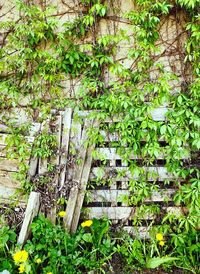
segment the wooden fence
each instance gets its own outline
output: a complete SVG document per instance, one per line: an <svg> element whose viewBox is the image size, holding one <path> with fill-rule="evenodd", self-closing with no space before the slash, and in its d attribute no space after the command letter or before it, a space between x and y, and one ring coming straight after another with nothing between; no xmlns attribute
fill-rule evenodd
<svg viewBox="0 0 200 274"><path fill-rule="evenodd" d="M82 112L74 113L71 108L61 112L56 112L52 114L53 118L53 133L56 137L58 145L57 152L51 158L45 159L28 159L30 167L28 176L31 178L35 176L41 176L48 173L48 164L57 166L57 172L54 178L54 189L58 198L64 188L65 192L63 197L68 199L64 221L64 225L67 230L71 232L75 231L80 220L107 217L111 220L113 224L122 226L126 230L133 233L137 233L133 225L131 221L137 213L137 208L130 206L125 202L120 202L122 195L137 195L137 193L130 192L129 185L130 180L140 180L139 175L133 175L129 172L127 164L117 152L116 148L110 145L113 141L118 142L119 136L115 133L110 134L104 131L99 132L103 136L105 143L101 146L89 146L84 143L88 140L87 130L90 126L97 127L98 122L88 118L89 112ZM158 157L161 163L159 166L144 167L149 174L157 173L157 183L159 190L152 193L151 197L145 199L144 204L154 203L155 204L163 204L162 209L166 212L176 212L180 215L181 209L174 206L172 198L175 192L175 188L173 182L167 189L163 182L167 179L172 182L176 180L168 173L164 165L164 161L165 155L160 154ZM2 201L8 200L20 186L13 178L14 173L18 172L18 164L17 159L9 160L5 157L6 138L8 134L5 132L0 134L0 194ZM27 139L31 144L39 131L45 128L48 133L52 122L44 124L34 124ZM153 110L150 114L155 121L162 121L166 119L165 115L168 110L164 107ZM57 209L55 204L45 212L53 222L56 222ZM34 203L29 201L28 207L28 211L34 211L32 207L36 206L36 213L39 209L39 196L32 194L34 198L38 201ZM142 236L147 236L147 227L144 221L144 225L137 228ZM105 167L101 167L102 157L98 156L92 157L92 153L95 149L98 153L93 155L102 155L106 163ZM155 214L150 214L143 217L146 222L155 219ZM76 157L76 161L70 165L71 153L72 149ZM148 180L150 185L154 180L154 176L149 175ZM21 226L28 232L27 224L30 224L30 220ZM96 180L104 182L104 184L99 184L98 187L93 184ZM104 123L112 123L116 120L106 119ZM130 158L134 160L141 160L133 154ZM86 189L89 196L89 203L85 197ZM27 235L20 238L23 243ZM164 204L166 200L169 202L170 206ZM26 218L32 214L26 214Z"/></svg>

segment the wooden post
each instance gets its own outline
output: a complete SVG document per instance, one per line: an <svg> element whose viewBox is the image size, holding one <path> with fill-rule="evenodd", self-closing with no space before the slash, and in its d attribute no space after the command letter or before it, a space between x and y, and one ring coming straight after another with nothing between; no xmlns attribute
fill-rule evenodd
<svg viewBox="0 0 200 274"><path fill-rule="evenodd" d="M30 226L34 217L38 215L40 204L40 193L35 192L31 192L29 198L27 206L25 213L25 215L21 229L19 235L17 243L23 245L27 239L29 235L30 230Z"/></svg>
<svg viewBox="0 0 200 274"><path fill-rule="evenodd" d="M75 233L77 228L80 216L81 210L83 204L85 193L90 172L91 168L92 160L92 151L94 148L94 146L88 147L86 159L83 169L82 176L81 178L79 191L77 196L75 208L73 217L70 231L72 232L70 233Z"/></svg>
<svg viewBox="0 0 200 274"><path fill-rule="evenodd" d="M72 232L72 221L73 223L73 232L77 229L75 228L76 226L77 218L76 216L74 220L75 207L78 206L78 208L76 208L76 214L79 218L80 212L78 215L77 211L81 211L80 205L81 204L77 205L77 199L79 192L79 188L82 187L82 182L81 182L83 170L85 166L85 162L87 151L87 145L84 143L87 139L87 130L89 127L93 122L93 121L86 118L85 121L84 129L83 130L81 143L80 150L80 158L79 156L80 163L75 166L75 172L73 180L76 184L71 190L70 193L66 210L66 216L64 219L64 226L66 230ZM85 174L84 172L84 176L86 176ZM88 176L89 178L89 173ZM82 202L81 205L82 207Z"/></svg>
<svg viewBox="0 0 200 274"><path fill-rule="evenodd" d="M55 125L56 123L56 138L58 146L57 145L57 150L56 155L55 155L49 160L52 161L52 164L56 165L58 168L60 164L60 160L61 142L62 124L62 113L58 113L60 114L56 117ZM55 225L56 221L56 204L48 213L48 217ZM60 170L59 168L55 176L56 187L60 186L59 185L59 180ZM58 189L56 188L55 190L57 194Z"/></svg>
<svg viewBox="0 0 200 274"><path fill-rule="evenodd" d="M63 129L62 134L61 149L61 153L62 151L60 162L61 166L63 165L60 175L60 188L62 188L64 184L65 180L66 167L68 155L69 145L69 141L71 125L72 115L72 110L71 108L67 108L64 113L63 120Z"/></svg>
<svg viewBox="0 0 200 274"><path fill-rule="evenodd" d="M72 220L72 215L74 211L74 205L75 207L74 199L76 199L78 191L78 185L75 185L71 188L70 193L70 198L68 199L67 208L67 216L68 217L64 218L64 227L68 230L70 229ZM80 121L76 121L75 119L72 119L72 122L70 136L70 141L71 145L73 145L76 152L80 151L81 136L82 130ZM74 168L74 166L67 168L66 178L66 182L64 183L68 184L68 182L72 182L74 180L76 168Z"/></svg>
<svg viewBox="0 0 200 274"><path fill-rule="evenodd" d="M28 176L31 177L35 175L37 170L38 162L38 158L32 157L30 160L29 167ZM39 123L35 123L32 127L30 132L30 136L32 137L41 130L41 124Z"/></svg>

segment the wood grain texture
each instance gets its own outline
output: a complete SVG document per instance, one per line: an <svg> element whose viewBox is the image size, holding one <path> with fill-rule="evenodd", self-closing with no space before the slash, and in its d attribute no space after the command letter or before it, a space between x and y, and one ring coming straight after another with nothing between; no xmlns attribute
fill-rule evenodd
<svg viewBox="0 0 200 274"><path fill-rule="evenodd" d="M108 189L106 190L90 190L90 196L92 201L95 202L107 202L116 203L120 198L123 195L131 196L132 195L137 195L137 193L131 194L129 190L120 190L112 189ZM172 197L175 192L175 190L173 189L167 189L162 191L156 192L154 191L150 197L148 198L146 198L144 202L161 202L166 201L164 200L171 201L172 199Z"/></svg>
<svg viewBox="0 0 200 274"><path fill-rule="evenodd" d="M95 160L99 159L98 154L102 156L102 158L104 158L110 160L122 160L122 155L121 155L117 153L117 149L115 148L98 148L98 146L95 150L98 152L97 156L94 157ZM133 154L135 153L131 153L129 157L129 159L142 159L142 156L138 156ZM157 158L158 159L163 159L167 156L162 153L161 152ZM130 149L129 150L130 152Z"/></svg>
<svg viewBox="0 0 200 274"><path fill-rule="evenodd" d="M0 133L0 145L6 145L6 138L9 137L9 134L4 133ZM33 142L35 138L34 136L25 136L26 140L30 143L34 143Z"/></svg>
<svg viewBox="0 0 200 274"><path fill-rule="evenodd" d="M20 188L20 182L15 179L16 173L17 172L13 172L5 171L0 170L0 185L6 187L16 188Z"/></svg>
<svg viewBox="0 0 200 274"><path fill-rule="evenodd" d="M60 160L60 164L64 166L63 167L60 173L60 183L59 181L60 187L63 187L65 181L66 167L68 155L69 149L69 141L71 125L72 115L72 110L71 108L67 108L64 113L63 118L63 127L61 145L61 152L62 152Z"/></svg>
<svg viewBox="0 0 200 274"><path fill-rule="evenodd" d="M77 219L79 219L80 212L82 205L82 198L83 193L80 194L80 200L77 205L77 199L79 191L78 188L82 189L86 179L87 179L87 174L89 175L90 169L88 170L84 169L84 167L86 168L88 164L86 160L87 150L87 143L84 142L86 142L88 137L87 135L87 131L89 127L94 122L85 118L85 122L83 130L80 148L80 154L78 158L79 160L79 164L76 164L75 169L73 181L75 182L76 186L71 189L66 210L66 217L64 220L64 225L67 230L71 232L72 230L75 231L76 227ZM91 161L91 155L88 154L88 161ZM84 176L82 180L82 172ZM73 229L72 226L72 221L73 223Z"/></svg>
<svg viewBox="0 0 200 274"><path fill-rule="evenodd" d="M35 175L36 174L39 161L40 160L36 157L31 157L29 162L29 166L28 177L31 177ZM35 123L31 126L30 131L30 136L34 136L38 134L40 132L42 125L39 123ZM33 147L32 145L32 149L33 151Z"/></svg>
<svg viewBox="0 0 200 274"><path fill-rule="evenodd" d="M8 199L15 194L16 188L14 188L6 186L0 184L0 200L1 198Z"/></svg>
<svg viewBox="0 0 200 274"><path fill-rule="evenodd" d="M38 215L40 204L40 193L35 192L31 192L29 197L28 202L26 209L24 218L23 222L19 235L17 243L23 246L28 237L30 232L30 226L32 222L34 217Z"/></svg>
<svg viewBox="0 0 200 274"><path fill-rule="evenodd" d="M4 158L0 158L0 170L5 171L19 172L18 171L18 167L19 163L17 159L10 159Z"/></svg>
<svg viewBox="0 0 200 274"><path fill-rule="evenodd" d="M56 154L51 157L50 162L52 164L56 166L58 170L58 171L55 175L55 181L56 187L55 191L57 196L57 193L59 185L60 165L60 161L61 145L62 124L62 113L58 113L60 114L56 116L55 122L56 132L55 132L57 144L57 150ZM56 222L56 217L57 209L56 205L51 208L52 209L48 212L48 216L51 221L55 224Z"/></svg>
<svg viewBox="0 0 200 274"><path fill-rule="evenodd" d="M92 151L94 148L94 146L90 146L87 150L86 160L85 161L81 178L79 191L77 197L76 204L72 221L71 230L72 233L75 233L76 229L77 229L80 216L81 210L83 203L85 195L85 193L90 172L92 161Z"/></svg>
<svg viewBox="0 0 200 274"><path fill-rule="evenodd" d="M129 219L133 209L133 207L87 207L88 213L84 215L84 218L92 219L93 218L101 218L106 217L109 219L114 220L118 220ZM162 209L175 214L179 217L181 213L182 214L181 208L179 207L162 207L164 208ZM145 217L140 217L140 219L151 220L152 220L155 218L155 214L146 214Z"/></svg>
<svg viewBox="0 0 200 274"><path fill-rule="evenodd" d="M155 121L164 121L166 118L166 114L168 110L168 108L164 106L162 107L161 107L149 109L148 115ZM117 116L112 118L107 118L103 121L108 122L117 122L121 121L121 117L119 116L118 118ZM79 111L78 114L81 117L86 117L92 112L90 111Z"/></svg>
<svg viewBox="0 0 200 274"><path fill-rule="evenodd" d="M140 175L132 175L130 171L129 171L127 167L113 167L115 168L108 167L98 168L100 167L95 167L91 169L90 179L97 179L95 178L101 179L105 179L112 178L112 180L125 181L129 181L127 180L133 179L137 180L142 176ZM149 181L153 181L157 179L162 180L169 179L173 179L173 176L166 171L168 170L164 167L152 167L154 166L146 168L145 166L143 169L145 174L148 173L148 179ZM152 175L156 174L155 175L155 176Z"/></svg>

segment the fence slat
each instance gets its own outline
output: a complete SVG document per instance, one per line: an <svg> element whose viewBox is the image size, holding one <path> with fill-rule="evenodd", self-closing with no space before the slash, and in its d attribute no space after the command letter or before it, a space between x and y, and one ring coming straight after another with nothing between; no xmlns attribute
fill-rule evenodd
<svg viewBox="0 0 200 274"><path fill-rule="evenodd" d="M6 142L6 138L9 137L9 134L0 133L0 145L6 145L7 143ZM31 144L31 142L32 144L35 138L32 136L25 136L25 138L28 142L29 143Z"/></svg>
<svg viewBox="0 0 200 274"><path fill-rule="evenodd" d="M69 145L69 141L71 125L72 114L72 110L73 109L69 108L65 110L63 117L63 128L62 135L61 148L62 156L61 154L60 164L64 166L63 167L60 173L60 187L63 187L65 181L66 167L68 155Z"/></svg>
<svg viewBox="0 0 200 274"><path fill-rule="evenodd" d="M16 187L20 186L20 183L13 177L17 174L15 172L11 172L0 170L0 184L4 186L12 187Z"/></svg>
<svg viewBox="0 0 200 274"><path fill-rule="evenodd" d="M39 159L35 157L31 157L30 159L29 166L28 176L31 177L35 175L37 170ZM39 133L39 132L41 129L41 125L40 123L36 123L31 127L30 134L32 136L36 135L35 134ZM32 148L33 150L33 147Z"/></svg>
<svg viewBox="0 0 200 274"><path fill-rule="evenodd" d="M154 121L164 121L166 118L166 114L168 110L168 108L166 107L160 107L153 109L149 110L149 116L151 116ZM103 121L106 122L110 122L110 123L114 122L118 122L122 120L122 118L117 116L112 118L107 118ZM78 115L81 117L86 117L91 114L92 111L78 111Z"/></svg>
<svg viewBox="0 0 200 274"><path fill-rule="evenodd" d="M83 169L82 176L80 184L80 188L77 197L76 204L74 212L74 215L72 220L71 231L73 233L76 231L78 224L80 216L81 209L83 204L85 193L86 188L89 177L92 161L92 150L95 148L92 146L88 148L87 152L86 159Z"/></svg>
<svg viewBox="0 0 200 274"><path fill-rule="evenodd" d="M148 233L149 228L147 227L140 227L126 226L126 224L123 228L123 230L132 235L133 236L138 237L143 239L147 238L145 239L148 239L150 238L149 231Z"/></svg>
<svg viewBox="0 0 200 274"><path fill-rule="evenodd" d="M95 150L98 152L97 156L94 157L95 160L99 159L99 158L98 154L102 156L104 158L110 160L122 160L123 156L121 156L121 155L117 153L117 149L115 148L98 148L98 146ZM138 156L133 154L135 153L131 153L129 157L129 159L142 159L142 156ZM162 153L161 152L157 158L158 159L164 159L166 155L165 155Z"/></svg>
<svg viewBox="0 0 200 274"><path fill-rule="evenodd" d="M19 235L17 243L23 245L27 239L29 235L30 230L30 226L34 217L38 215L40 204L40 193L35 192L31 192L29 198L23 222Z"/></svg>
<svg viewBox="0 0 200 274"><path fill-rule="evenodd" d="M80 163L75 166L74 176L73 180L76 184L76 186L72 188L70 192L67 206L66 211L66 218L64 218L64 227L69 231L71 231L72 222L76 205L78 193L78 187L82 186L81 185L81 182L82 174L85 162L87 151L87 147L85 143L85 142L87 139L87 130L90 125L91 125L91 121L87 119L85 119L84 129L83 130L80 149L80 154L78 158Z"/></svg>
<svg viewBox="0 0 200 274"><path fill-rule="evenodd" d="M133 217L132 215L133 207L84 207L87 208L88 213L83 216L90 219L95 218L101 218L106 217L109 219L114 220L118 220L129 219L130 215ZM162 207L162 209L175 214L179 217L181 213L182 214L181 208L179 207ZM155 214L146 214L145 217L140 217L140 219L151 220L155 218Z"/></svg>
<svg viewBox="0 0 200 274"><path fill-rule="evenodd" d="M6 157L6 146L4 145L0 145L0 157Z"/></svg>
<svg viewBox="0 0 200 274"><path fill-rule="evenodd" d="M59 167L60 163L60 158L61 146L61 142L62 124L62 115L58 115L55 122L56 130L57 130L55 134L58 146L57 144L57 150L56 155L53 156L50 160L50 162L58 167ZM53 223L55 224L56 222L56 205L51 208L52 209L48 212L48 216L52 222ZM55 176L55 184L57 187L55 190L57 195L57 193L59 185L59 173L56 173Z"/></svg>
<svg viewBox="0 0 200 274"><path fill-rule="evenodd" d="M41 175L45 174L46 173L48 169L47 170L47 165L48 161L47 158L41 159L43 158L39 158L38 163L38 174ZM49 132L49 120L47 120L45 124L44 122L41 126L41 132L45 131L44 130L48 132Z"/></svg>
<svg viewBox="0 0 200 274"><path fill-rule="evenodd" d="M0 185L0 200L1 198L6 199L8 199L15 194L16 189L11 187L5 186Z"/></svg>
<svg viewBox="0 0 200 274"><path fill-rule="evenodd" d="M90 190L90 194L91 202L108 202L115 203L119 200L122 195L126 195L131 196L130 192L127 188L127 190L105 189L107 190ZM171 201L172 200L172 196L175 192L175 190L173 189L167 189L162 191L162 190L158 192L154 191L151 196L151 197L145 199L145 202L161 202L166 201L164 200ZM132 194L135 195L137 195L137 193Z"/></svg>
<svg viewBox="0 0 200 274"><path fill-rule="evenodd" d="M0 158L0 170L5 171L9 171L16 172L18 171L18 167L19 163L17 159L10 159L4 158Z"/></svg>
<svg viewBox="0 0 200 274"><path fill-rule="evenodd" d="M107 167L101 168L97 167L93 167L91 171L90 177L91 181L93 179L105 179L112 178L112 180L125 181L132 179L138 179L142 176L140 175L131 175L130 171L125 167L114 167L116 168ZM170 174L168 173L166 168L164 167L149 167L147 168L145 167L143 168L145 173L149 172L148 179L149 181L153 181L157 179L162 180L168 179L172 179L173 178L172 174ZM153 173L155 173L155 176L153 176Z"/></svg>

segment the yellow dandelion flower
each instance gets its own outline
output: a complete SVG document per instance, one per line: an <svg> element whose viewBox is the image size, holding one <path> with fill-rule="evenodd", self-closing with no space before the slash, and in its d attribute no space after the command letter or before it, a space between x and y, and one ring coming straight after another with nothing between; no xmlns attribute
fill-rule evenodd
<svg viewBox="0 0 200 274"><path fill-rule="evenodd" d="M158 241L162 241L163 239L163 234L162 233L158 233L156 234L156 238Z"/></svg>
<svg viewBox="0 0 200 274"><path fill-rule="evenodd" d="M16 252L13 256L13 258L16 264L26 262L28 258L28 252L24 250L23 250Z"/></svg>
<svg viewBox="0 0 200 274"><path fill-rule="evenodd" d="M43 261L39 258L37 260L36 258L36 263L39 264Z"/></svg>
<svg viewBox="0 0 200 274"><path fill-rule="evenodd" d="M165 242L164 241L160 241L159 244L160 246L164 246Z"/></svg>
<svg viewBox="0 0 200 274"><path fill-rule="evenodd" d="M90 227L93 223L93 221L92 220L88 220L82 223L81 224L82 227Z"/></svg>
<svg viewBox="0 0 200 274"><path fill-rule="evenodd" d="M54 274L52 272L48 272L47 274Z"/></svg>
<svg viewBox="0 0 200 274"><path fill-rule="evenodd" d="M24 273L25 269L25 266L22 264L20 264L18 269L19 271L19 273Z"/></svg>
<svg viewBox="0 0 200 274"><path fill-rule="evenodd" d="M66 216L66 212L65 211L61 211L57 214L61 217L65 217Z"/></svg>

